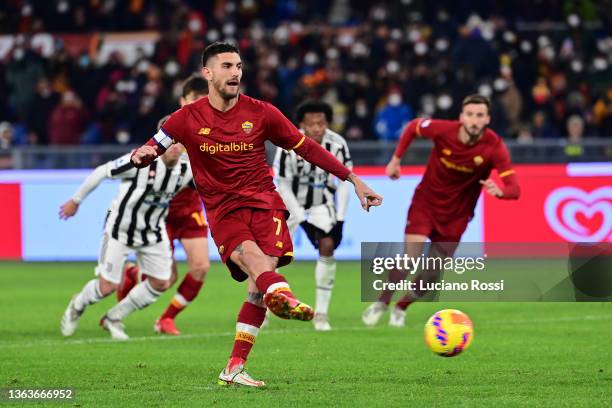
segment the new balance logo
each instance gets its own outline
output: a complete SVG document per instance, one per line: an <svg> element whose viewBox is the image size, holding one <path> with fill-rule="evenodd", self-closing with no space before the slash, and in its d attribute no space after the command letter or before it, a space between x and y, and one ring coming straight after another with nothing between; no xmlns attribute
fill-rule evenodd
<svg viewBox="0 0 612 408"><path fill-rule="evenodd" d="M200 128L199 132L198 130L198 135L206 135L210 134L211 129L207 127L205 128Z"/></svg>

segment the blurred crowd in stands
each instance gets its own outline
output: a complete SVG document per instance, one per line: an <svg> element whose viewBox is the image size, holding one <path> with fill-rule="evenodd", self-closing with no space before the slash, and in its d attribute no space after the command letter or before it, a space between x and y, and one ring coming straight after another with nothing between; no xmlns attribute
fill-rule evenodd
<svg viewBox="0 0 612 408"><path fill-rule="evenodd" d="M203 47L217 40L233 40L239 45L245 65L243 92L274 103L290 118L297 103L308 97L322 98L334 106L333 128L351 140L370 139L396 140L406 122L416 116L456 118L464 95L476 92L492 97L492 128L507 138L530 144L535 139L567 138L576 144L584 137L612 137L612 1L576 0L443 0L434 2L423 0L370 1L360 0L193 0L5 0L0 3L0 36L12 35L15 39L0 64L0 149L16 144L60 144L141 143L151 136L160 117L176 109L182 79L199 70ZM81 34L148 31L161 32L150 55L141 49L129 57L115 51L102 64L98 54L103 37L96 36L86 51L74 55L58 37L59 33ZM52 42L53 52L43 53L38 45L46 38Z"/></svg>

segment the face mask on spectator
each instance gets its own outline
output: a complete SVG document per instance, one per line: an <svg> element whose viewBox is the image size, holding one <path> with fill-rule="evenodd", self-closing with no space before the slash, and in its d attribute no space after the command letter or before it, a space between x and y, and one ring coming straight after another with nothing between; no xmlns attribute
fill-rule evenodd
<svg viewBox="0 0 612 408"><path fill-rule="evenodd" d="M20 61L24 58L25 54L24 50L21 48L16 48L13 53L13 57L15 61Z"/></svg>
<svg viewBox="0 0 612 408"><path fill-rule="evenodd" d="M478 89L478 93L481 95L490 98L493 92L492 87L488 84L481 84Z"/></svg>
<svg viewBox="0 0 612 408"><path fill-rule="evenodd" d="M201 22L197 19L191 19L188 24L189 30L193 32L198 32L200 31L202 27Z"/></svg>
<svg viewBox="0 0 612 408"><path fill-rule="evenodd" d="M437 105L439 109L445 111L451 108L453 103L453 102L452 98L448 95L447 94L443 94L438 97L437 101Z"/></svg>
<svg viewBox="0 0 612 408"><path fill-rule="evenodd" d="M361 118L366 117L368 113L368 109L367 105L363 102L357 102L357 103L355 107L355 112L357 116Z"/></svg>
<svg viewBox="0 0 612 408"><path fill-rule="evenodd" d="M149 67L149 62L145 60L143 60L139 62L137 66L137 71L141 74L142 74L146 73Z"/></svg>
<svg viewBox="0 0 612 408"><path fill-rule="evenodd" d="M388 100L388 104L391 106L397 106L401 104L402 100L402 98L400 94L398 93L392 93L391 95L390 93Z"/></svg>
<svg viewBox="0 0 612 408"><path fill-rule="evenodd" d="M165 72L167 76L173 77L177 75L179 71L179 66L177 62L173 60L169 60L165 66Z"/></svg>
<svg viewBox="0 0 612 408"><path fill-rule="evenodd" d="M305 55L304 60L304 62L308 65L316 65L318 62L318 56L313 52L309 52Z"/></svg>

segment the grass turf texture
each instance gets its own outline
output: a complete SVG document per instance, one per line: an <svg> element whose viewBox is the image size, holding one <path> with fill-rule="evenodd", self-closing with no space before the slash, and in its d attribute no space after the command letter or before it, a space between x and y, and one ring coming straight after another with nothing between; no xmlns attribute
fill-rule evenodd
<svg viewBox="0 0 612 408"><path fill-rule="evenodd" d="M386 316L379 327L364 328L359 317L366 305L360 302L359 263L339 263L330 315L334 332L316 333L310 323L273 319L268 327L262 330L248 364L249 374L268 383L264 390L217 386L216 379L231 350L236 316L247 289L231 280L222 265L214 263L201 295L176 321L184 335L177 338L158 336L152 332L153 323L167 305L177 286L169 290L156 304L125 319L131 342L115 343L98 326L99 317L115 302L114 297L88 308L73 338L62 339L58 323L69 298L92 277L93 263L0 263L0 298L3 304L0 331L0 387L23 388L75 388L77 398L69 403L46 402L55 406L201 406L239 404L253 406L512 406L604 406L612 403L612 306L606 303L420 303L409 308L406 329L389 329ZM475 339L470 349L456 358L441 358L427 350L423 341L423 324L432 313L443 308L458 308L469 314L475 325ZM298 297L314 304L314 263L303 262L283 269Z"/></svg>

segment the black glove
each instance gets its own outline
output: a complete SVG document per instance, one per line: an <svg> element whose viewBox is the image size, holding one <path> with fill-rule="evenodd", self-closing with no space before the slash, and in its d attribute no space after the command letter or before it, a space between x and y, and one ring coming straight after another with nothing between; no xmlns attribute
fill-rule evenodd
<svg viewBox="0 0 612 408"><path fill-rule="evenodd" d="M321 230L307 221L304 221L300 224L306 234L308 238L314 246L314 247L318 249L319 245L320 233L319 233Z"/></svg>
<svg viewBox="0 0 612 408"><path fill-rule="evenodd" d="M343 237L343 225L344 221L337 221L337 222L331 230L329 234L332 238L334 241L334 249L337 249L341 242Z"/></svg>

